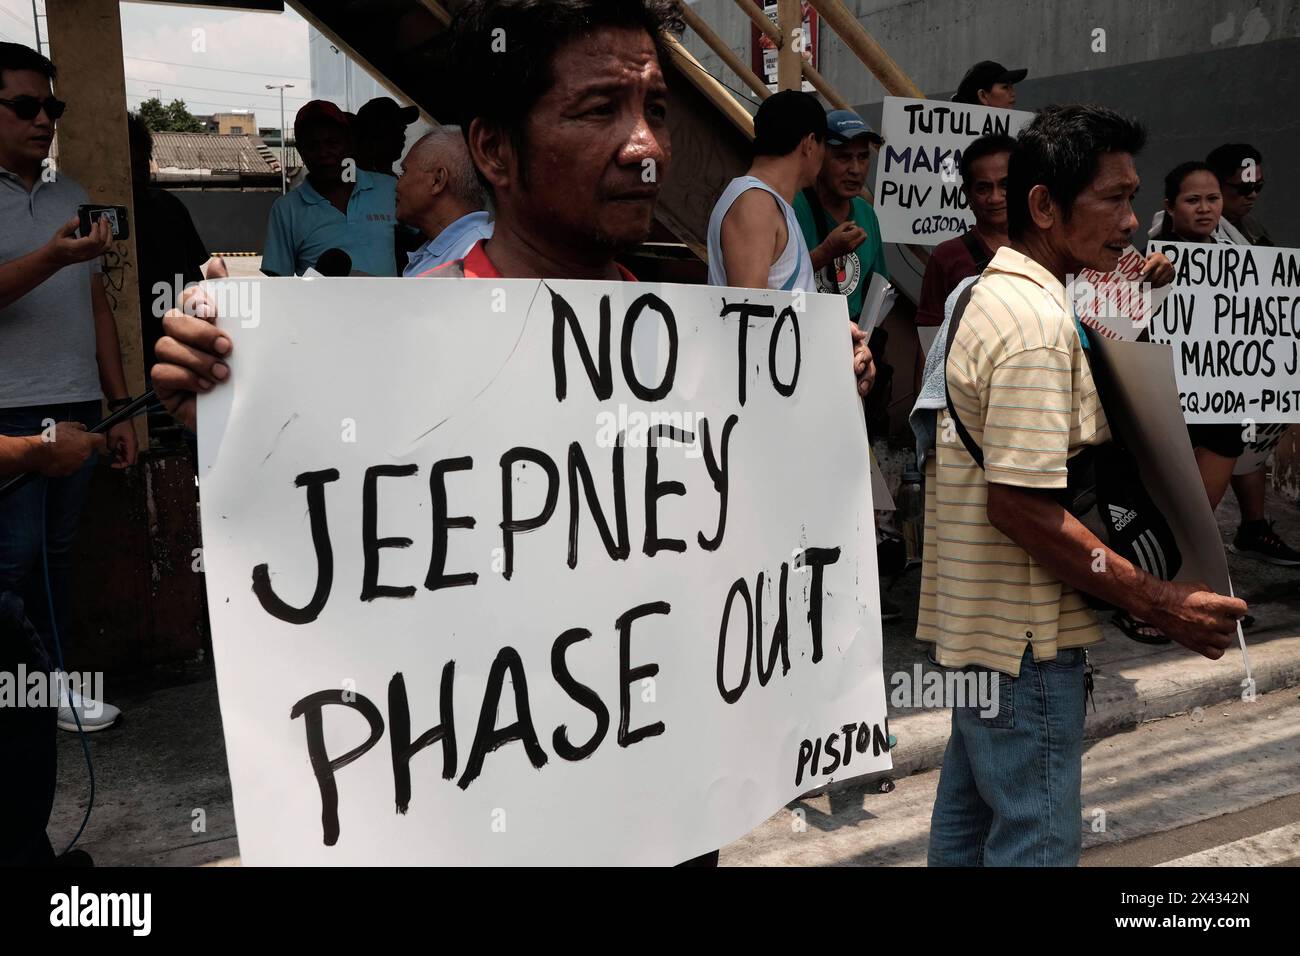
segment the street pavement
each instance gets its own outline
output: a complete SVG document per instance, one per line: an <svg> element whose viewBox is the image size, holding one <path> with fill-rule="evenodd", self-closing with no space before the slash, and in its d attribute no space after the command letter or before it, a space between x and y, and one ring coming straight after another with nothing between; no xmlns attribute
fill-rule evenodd
<svg viewBox="0 0 1300 956"><path fill-rule="evenodd" d="M1083 769L1083 866L1168 865L1177 861L1197 865L1293 865L1300 856L1300 695L1295 687L1260 696L1252 704L1239 700L1156 721L1092 742L1085 750ZM891 793L863 783L796 801L721 852L722 866L925 866L929 821L940 772L934 770L899 779Z"/></svg>
<svg viewBox="0 0 1300 956"><path fill-rule="evenodd" d="M1277 568L1229 555L1236 592L1248 600L1258 621L1245 633L1259 697L1251 704L1240 700L1244 663L1239 649L1212 663L1177 646L1155 648L1133 643L1107 624L1105 643L1091 651L1096 673L1095 709L1088 716L1084 772L1084 865L1204 865L1292 865L1300 855L1300 700L1300 570ZM79 845L103 865L237 865L238 850L215 684L205 663L172 673L173 687L156 680L109 683L109 700L125 708L121 726L90 737L96 780L95 809ZM891 792L879 793L881 777L836 782L828 791L798 800L722 851L722 865L923 865L933 796L950 719L947 710L890 708L890 730L898 736ZM60 850L80 827L88 790L81 744L73 734L59 734L59 788L49 834ZM889 691L891 676L925 665L923 648L914 641L916 575L913 571L888 587L892 598L910 612L884 628L884 671ZM1300 508L1273 506L1279 530L1289 541L1300 541ZM1229 540L1237 524L1231 495L1220 508L1220 528Z"/></svg>

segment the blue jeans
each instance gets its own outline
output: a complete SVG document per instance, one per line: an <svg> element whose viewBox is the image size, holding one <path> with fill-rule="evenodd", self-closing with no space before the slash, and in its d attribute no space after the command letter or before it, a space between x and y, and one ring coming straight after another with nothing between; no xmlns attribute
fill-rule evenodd
<svg viewBox="0 0 1300 956"><path fill-rule="evenodd" d="M65 658L69 643L71 549L92 476L95 460L93 456L75 474L60 478L36 477L20 489L0 498L0 592L10 591L22 598L26 615L44 641L51 661L56 659L42 565L42 501L44 505L44 534L58 634ZM100 419L100 402L92 401L69 404L0 409L0 436L27 436L40 434L48 418L57 422L76 421L89 427Z"/></svg>
<svg viewBox="0 0 1300 956"><path fill-rule="evenodd" d="M1077 866L1080 857L1082 832L1081 765L1085 711L1085 652L1081 649L1062 650L1055 659L1038 663L1027 648L1018 678L995 672L999 682L998 715L982 719L979 705L953 709L951 737L945 754L931 822L928 861L929 866ZM967 671L986 671L975 666Z"/></svg>

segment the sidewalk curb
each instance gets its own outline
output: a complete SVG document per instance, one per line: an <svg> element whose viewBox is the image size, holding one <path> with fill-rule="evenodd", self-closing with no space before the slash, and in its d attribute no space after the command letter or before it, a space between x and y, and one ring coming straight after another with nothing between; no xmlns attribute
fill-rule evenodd
<svg viewBox="0 0 1300 956"><path fill-rule="evenodd" d="M1090 707L1085 726L1085 739L1092 741L1112 736L1144 723L1241 699L1245 671L1238 648L1229 652L1232 666L1217 666L1190 656L1162 663L1151 676L1127 675L1121 669L1109 674L1098 667L1095 712ZM895 779L940 768L949 737L951 717L949 709L911 710L890 716L890 730L900 741L893 751L894 769L829 783L811 794L875 791L885 779ZM1275 639L1249 647L1257 695L1300 685L1300 636ZM1114 693L1108 682L1131 682L1132 693Z"/></svg>

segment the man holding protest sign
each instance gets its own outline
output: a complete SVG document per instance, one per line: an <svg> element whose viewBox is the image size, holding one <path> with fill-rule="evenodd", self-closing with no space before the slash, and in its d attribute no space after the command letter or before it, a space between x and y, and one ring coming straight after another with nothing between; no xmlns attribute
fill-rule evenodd
<svg viewBox="0 0 1300 956"><path fill-rule="evenodd" d="M642 242L649 233L657 193L672 156L666 114L667 89L661 66L660 34L682 28L676 5L662 0L561 0L543 5L521 0L478 0L467 5L459 16L453 54L466 75L477 76L461 119L477 171L492 191L497 215L495 232L464 258L433 273L439 277L633 280L614 257ZM212 325L213 307L201 292L194 292L183 310L168 313L154 377L160 396L173 416L194 427L196 393L208 391L229 378L230 339ZM854 362L860 395L868 390L873 369L869 353L859 345ZM503 29L510 39L510 56L492 53L494 34ZM691 862L716 864L716 852Z"/></svg>
<svg viewBox="0 0 1300 956"><path fill-rule="evenodd" d="M614 257L643 240L649 229L655 199L672 155L665 118L667 96L655 42L661 29L680 27L667 0L608 4L609 12L589 0L562 0L548 11L533 3L482 0L467 6L459 22L456 55L479 80L466 88L464 128L477 173L492 189L497 215L493 237L476 245L444 276L630 279ZM200 291L188 297L185 309L168 312L155 373L160 398L177 419L193 429L195 397L228 379L229 340L212 324L213 306ZM557 36L548 15L591 16L601 42L587 49L611 51L595 74L581 41L565 36L551 44L519 45L508 56L491 51L491 30L498 27L523 37L535 30L549 39ZM562 116L579 105L589 107L583 123L564 122ZM648 182L642 179L646 167L657 172ZM616 92L600 90L601 81L611 83ZM539 81L549 76L549 89Z"/></svg>
<svg viewBox="0 0 1300 956"><path fill-rule="evenodd" d="M1114 271L1137 226L1131 203L1139 184L1134 159L1146 136L1138 124L1098 106L1047 108L1021 133L1008 170L1008 247L1000 249L974 288L947 357L946 375L952 404L983 456L982 468L955 438L937 445L937 481L927 482L928 520L918 639L935 642L942 665L986 669L998 676L1002 704L997 715L986 718L973 708L956 708L931 823L930 865L1076 865L1079 857L1086 648L1102 638L1082 591L1148 619L1196 653L1217 660L1231 644L1246 605L1197 585L1159 581L1111 550L1059 502L1073 455L1110 437L1084 349L1086 341L1068 303L1065 282L1082 268Z"/></svg>

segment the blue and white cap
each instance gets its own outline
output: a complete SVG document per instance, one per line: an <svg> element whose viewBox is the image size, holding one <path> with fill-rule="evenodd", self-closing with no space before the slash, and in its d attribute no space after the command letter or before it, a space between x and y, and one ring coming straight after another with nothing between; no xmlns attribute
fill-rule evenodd
<svg viewBox="0 0 1300 956"><path fill-rule="evenodd" d="M858 113L848 110L832 110L827 115L827 123L828 131L827 142L832 145L842 145L862 136L868 136L870 142L877 144L884 142L882 138Z"/></svg>

